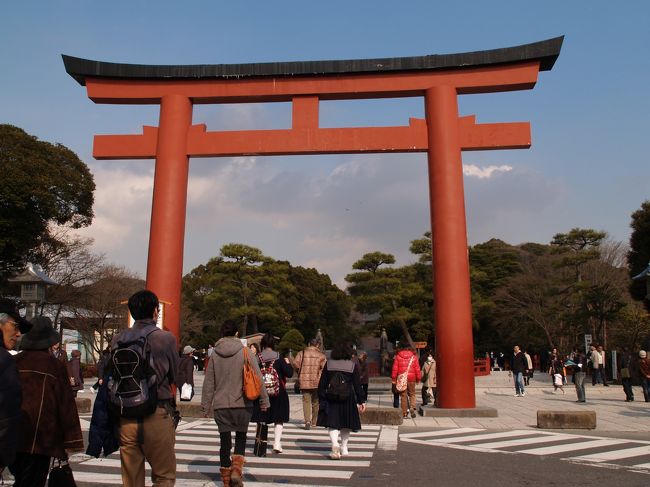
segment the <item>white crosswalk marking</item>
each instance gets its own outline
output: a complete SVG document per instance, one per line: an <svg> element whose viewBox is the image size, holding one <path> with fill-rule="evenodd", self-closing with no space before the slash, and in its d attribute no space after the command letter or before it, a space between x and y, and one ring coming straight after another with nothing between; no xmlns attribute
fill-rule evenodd
<svg viewBox="0 0 650 487"><path fill-rule="evenodd" d="M627 443L627 440L607 439L599 439L601 440L585 441L578 443L573 443L522 450L518 452L520 453L536 455L548 455L569 452L573 452L581 450L611 446L624 443Z"/></svg>
<svg viewBox="0 0 650 487"><path fill-rule="evenodd" d="M351 434L348 456L336 461L329 459L330 441L327 430L323 428L308 430L293 424L285 424L282 439L283 454L272 454L270 450L274 437L273 425L269 426L269 455L261 459L251 455L255 433L254 423L249 429L246 461L243 473L249 477L245 484L254 487L276 486L278 482L288 482L295 487L311 485L310 479L319 480L333 486L350 479L357 469L369 468L381 431L382 426L364 426L361 432ZM216 486L221 485L219 473L219 433L213 420L200 420L192 422L182 422L176 430L177 485L190 487ZM115 453L107 458L94 459L80 453L71 458L75 478L80 485L122 485L119 454ZM88 430L89 422L85 421L81 428ZM147 477L151 474L147 464Z"/></svg>
<svg viewBox="0 0 650 487"><path fill-rule="evenodd" d="M623 468L650 471L650 441L605 438L578 434L530 430L518 430L498 432L489 432L485 429L471 428L455 428L432 431L400 434L400 441L411 443L464 450L510 454L549 455L557 455L562 459L574 463L599 465L609 468ZM532 446L547 443L554 443L547 446L534 447ZM646 457L646 462L639 462L639 457ZM486 441L498 439L502 441Z"/></svg>

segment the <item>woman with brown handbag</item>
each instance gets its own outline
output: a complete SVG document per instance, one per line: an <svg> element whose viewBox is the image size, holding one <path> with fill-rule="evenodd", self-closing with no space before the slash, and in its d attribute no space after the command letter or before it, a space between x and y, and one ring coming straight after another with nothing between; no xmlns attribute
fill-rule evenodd
<svg viewBox="0 0 650 487"><path fill-rule="evenodd" d="M203 385L201 402L204 418L212 413L219 430L220 440L220 473L225 487L243 487L243 467L248 427L252 415L253 401L246 397L243 392L244 348L239 338L238 326L234 321L228 320L223 323L221 330L222 337L216 344L208 364ZM260 408L265 411L269 406L269 398L263 386L260 397ZM249 360L250 364L261 382L262 377L256 360ZM235 434L234 453L231 458L233 430Z"/></svg>

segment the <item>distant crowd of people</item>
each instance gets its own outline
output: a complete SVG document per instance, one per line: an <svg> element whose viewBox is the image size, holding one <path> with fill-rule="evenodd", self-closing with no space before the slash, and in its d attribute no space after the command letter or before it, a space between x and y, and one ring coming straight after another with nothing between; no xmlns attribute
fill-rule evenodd
<svg viewBox="0 0 650 487"><path fill-rule="evenodd" d="M607 355L602 345L598 344L591 344L587 353L583 347L576 345L570 354L561 355L556 347L552 349L546 362L540 366L540 370L549 374L554 393L560 393L565 394L564 386L568 384L569 375L575 387L577 398L576 402L586 403L585 382L586 378L590 375L593 388L601 383L604 387L609 387L607 376ZM650 402L650 359L646 351L640 349L637 360L628 348L624 347L617 355L617 371L625 396L625 402L635 401L632 384L633 376L638 375L643 393L645 402ZM496 366L509 369L509 374L514 378L515 397L522 397L526 395L525 387L529 384L526 380L533 376L533 362L530 355L515 345L513 349L513 356L503 365Z"/></svg>

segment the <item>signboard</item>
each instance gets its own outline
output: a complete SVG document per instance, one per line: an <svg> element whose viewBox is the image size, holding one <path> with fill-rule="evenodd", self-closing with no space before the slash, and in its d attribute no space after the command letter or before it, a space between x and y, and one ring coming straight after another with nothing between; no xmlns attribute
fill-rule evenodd
<svg viewBox="0 0 650 487"><path fill-rule="evenodd" d="M592 335L590 334L585 334L584 338L585 346L585 353L587 353L589 352L589 348L592 342Z"/></svg>
<svg viewBox="0 0 650 487"><path fill-rule="evenodd" d="M429 344L425 341L421 342L413 342L415 348L418 349L423 349L427 347L428 345Z"/></svg>

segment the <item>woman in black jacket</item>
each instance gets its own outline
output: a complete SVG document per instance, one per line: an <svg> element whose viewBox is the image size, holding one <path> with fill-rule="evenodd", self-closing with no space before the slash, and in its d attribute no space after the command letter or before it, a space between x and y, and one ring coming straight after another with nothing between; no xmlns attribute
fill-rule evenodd
<svg viewBox="0 0 650 487"><path fill-rule="evenodd" d="M261 351L259 355L260 368L263 379L263 384L266 388L270 401L270 408L266 411L260 411L259 400L255 401L252 418L253 423L275 423L273 452L277 454L282 452L281 440L283 428L283 424L289 421L289 398L285 387L287 378L293 377L293 368L287 358L282 358L279 353L275 351L275 337L270 333L266 333L261 341Z"/></svg>
<svg viewBox="0 0 650 487"><path fill-rule="evenodd" d="M334 348L321 376L318 389L319 397L319 409L317 425L327 427L333 447L329 458L337 459L348 455L348 443L351 431L358 432L361 428L360 417L359 413L365 411L365 394L361 386L359 368L352 360L352 347L346 343L339 343ZM339 435L341 440L339 445Z"/></svg>

